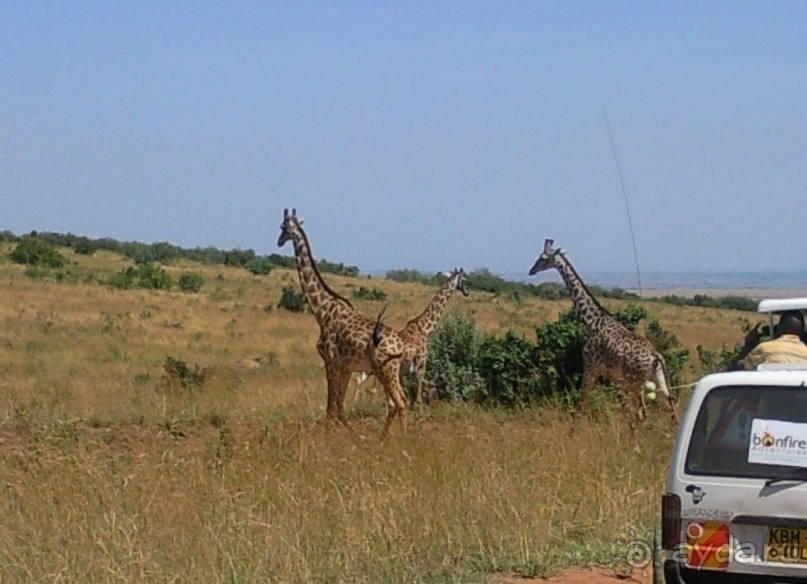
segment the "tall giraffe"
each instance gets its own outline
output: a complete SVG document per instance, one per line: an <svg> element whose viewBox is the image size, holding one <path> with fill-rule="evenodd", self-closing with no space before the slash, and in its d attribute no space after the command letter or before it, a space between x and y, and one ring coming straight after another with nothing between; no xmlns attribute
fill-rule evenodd
<svg viewBox="0 0 807 584"><path fill-rule="evenodd" d="M420 403L422 398L422 388L424 383L428 353L427 345L429 337L438 323L442 313L452 293L458 289L466 298L468 294L466 285L467 275L461 267L453 270L421 314L407 322L405 327L398 333L405 343L402 361L410 365L410 370L415 372L417 384L414 399L415 403Z"/></svg>
<svg viewBox="0 0 807 584"><path fill-rule="evenodd" d="M563 250L553 248L553 239L546 239L542 253L529 271L529 276L553 268L559 272L571 296L574 307L590 335L583 349L584 368L583 381L580 400L581 406L585 404L588 392L599 376L608 377L615 381L626 381L629 387L628 397L632 402L638 394L640 404L638 413L640 421L646 419L646 404L642 384L647 381L654 382L659 392L666 397L673 417L677 419L675 404L668 388L664 358L647 340L636 336L599 304L566 257ZM627 407L622 387L620 389L623 405Z"/></svg>
<svg viewBox="0 0 807 584"><path fill-rule="evenodd" d="M285 209L277 246L282 247L289 239L293 242L297 269L303 293L320 327L320 333L316 346L325 366L328 392L327 415L330 419L335 418L348 425L344 413L344 400L351 373L356 372L372 372L383 385L389 403L388 416L381 439L386 437L393 418L399 415L405 430L407 422L407 404L400 385L399 372L404 343L394 330L385 327L381 330L376 322L365 317L356 311L349 300L335 292L324 280L313 257L310 244L294 208L291 214ZM371 358L378 353L382 362L374 363ZM368 351L368 345L372 342L377 351Z"/></svg>

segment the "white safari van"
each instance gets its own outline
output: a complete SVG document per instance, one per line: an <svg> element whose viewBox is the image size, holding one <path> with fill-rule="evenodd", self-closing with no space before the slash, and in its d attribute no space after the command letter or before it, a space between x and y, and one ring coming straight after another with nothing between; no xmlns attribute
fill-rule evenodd
<svg viewBox="0 0 807 584"><path fill-rule="evenodd" d="M662 502L661 566L665 583L740 583L807 582L807 365L763 365L756 370L719 373L706 376L697 383L679 429L673 452ZM761 301L758 311L772 313L796 309L807 309L807 298Z"/></svg>

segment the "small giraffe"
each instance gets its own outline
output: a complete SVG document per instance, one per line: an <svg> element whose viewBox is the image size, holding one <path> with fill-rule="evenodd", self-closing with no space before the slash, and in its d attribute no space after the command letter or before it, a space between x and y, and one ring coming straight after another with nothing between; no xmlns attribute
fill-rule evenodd
<svg viewBox="0 0 807 584"><path fill-rule="evenodd" d="M468 294L466 285L467 275L461 267L451 272L431 301L420 315L408 321L404 328L398 332L405 343L405 347L403 355L403 362L410 364L410 370L415 372L417 384L414 400L415 403L420 403L422 398L422 390L425 378L426 364L428 353L428 339L438 323L442 313L453 291L458 290L467 298Z"/></svg>
<svg viewBox="0 0 807 584"><path fill-rule="evenodd" d="M352 375L352 379L355 383L356 388L354 396L354 403L359 401L364 396L375 396L378 388L378 381L372 374L365 372L360 372Z"/></svg>
<svg viewBox="0 0 807 584"><path fill-rule="evenodd" d="M648 341L635 335L603 308L590 292L565 255L564 250L553 248L553 239L546 239L542 253L529 271L529 276L553 268L559 272L569 290L575 310L585 325L590 337L583 348L584 370L580 402L583 407L589 391L599 376L609 377L615 381L620 380L620 372L630 388L629 399L635 399L637 392L640 403L638 415L641 422L646 418L646 404L642 384L647 381L654 382L659 392L667 398L673 418L677 419L675 404L668 388L664 358ZM620 390L623 407L628 407Z"/></svg>
<svg viewBox="0 0 807 584"><path fill-rule="evenodd" d="M406 429L407 404L402 392L399 379L400 361L404 345L403 341L393 330L386 327L376 332L378 338L374 345L383 356L384 363L374 363L371 358L375 351L367 351L375 330L379 328L377 323L356 312L349 300L335 292L324 280L313 257L308 239L293 208L291 215L286 208L277 245L281 247L289 240L293 241L297 269L303 293L320 327L320 334L316 346L325 366L327 382L327 418L335 418L347 425L344 410L345 396L352 372L372 372L384 387L390 406L387 420L382 436L382 440L387 436L390 425L395 415L400 415L404 429Z"/></svg>

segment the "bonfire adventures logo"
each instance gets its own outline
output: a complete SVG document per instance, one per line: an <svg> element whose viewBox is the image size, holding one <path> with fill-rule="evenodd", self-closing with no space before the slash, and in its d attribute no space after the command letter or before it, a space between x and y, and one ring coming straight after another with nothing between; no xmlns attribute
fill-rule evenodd
<svg viewBox="0 0 807 584"><path fill-rule="evenodd" d="M762 435L752 434L752 445L755 447L778 449L785 451L796 450L804 451L807 450L807 440L797 438L791 435L789 435L779 438L775 438L771 432L765 431Z"/></svg>
<svg viewBox="0 0 807 584"><path fill-rule="evenodd" d="M748 462L762 464L775 464L789 466L807 466L807 425L798 423L771 420L753 419L748 454Z"/></svg>

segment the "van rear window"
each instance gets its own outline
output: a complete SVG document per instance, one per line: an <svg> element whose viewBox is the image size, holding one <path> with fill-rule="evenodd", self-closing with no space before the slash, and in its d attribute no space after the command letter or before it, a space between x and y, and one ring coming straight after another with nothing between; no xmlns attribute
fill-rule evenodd
<svg viewBox="0 0 807 584"><path fill-rule="evenodd" d="M691 437L685 464L686 472L692 474L718 475L754 478L767 478L778 473L786 473L794 469L790 465L748 463L749 450L752 440L752 423L754 419L771 420L803 424L807 433L807 387L779 386L726 386L711 390L702 403Z"/></svg>

